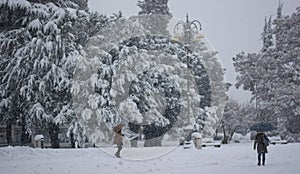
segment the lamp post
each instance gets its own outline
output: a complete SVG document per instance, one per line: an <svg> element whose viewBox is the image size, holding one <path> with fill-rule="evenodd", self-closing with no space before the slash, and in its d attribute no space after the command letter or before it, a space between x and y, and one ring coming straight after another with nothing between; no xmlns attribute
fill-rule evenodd
<svg viewBox="0 0 300 174"><path fill-rule="evenodd" d="M174 30L174 34L179 30L179 26L181 26L183 27L184 37L184 46L186 50L187 54L187 71L189 71L190 59L191 45L192 38L193 34L197 34L202 28L201 29L201 24L198 20L194 20L190 21L187 13L186 17L186 21L181 20L175 25ZM190 76L188 73L187 82L187 90L188 94L187 97L188 97L187 101L188 101L187 105L188 113L188 118L190 115L190 102L189 98L190 92Z"/></svg>
<svg viewBox="0 0 300 174"><path fill-rule="evenodd" d="M200 30L201 32L202 26L201 28L201 23L197 20L190 21L187 13L186 17L186 21L181 20L175 25L174 30L174 34L179 30L179 26L181 26L183 27L184 35L184 43L186 48L190 49L191 44L192 34L197 34Z"/></svg>

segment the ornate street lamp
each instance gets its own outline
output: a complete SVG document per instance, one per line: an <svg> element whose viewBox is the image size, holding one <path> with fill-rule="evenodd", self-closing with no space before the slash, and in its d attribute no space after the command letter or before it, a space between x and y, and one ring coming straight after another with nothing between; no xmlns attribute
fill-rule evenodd
<svg viewBox="0 0 300 174"><path fill-rule="evenodd" d="M186 17L186 21L184 21L182 20L177 23L174 28L174 35L177 33L175 32L179 30L179 26L181 26L183 27L184 37L184 45L187 53L187 69L189 72L190 57L189 53L191 53L191 42L193 38L192 38L194 34L198 34L201 30L202 29L201 24L198 20L194 20L190 21L187 13ZM190 76L188 73L187 84L187 90L188 94L187 97L188 97L187 101L188 101L187 105L188 113L188 118L190 115L190 102L189 98L190 92Z"/></svg>
<svg viewBox="0 0 300 174"><path fill-rule="evenodd" d="M186 21L184 21L182 20L177 23L174 28L174 34L179 30L179 26L181 26L183 27L184 37L184 44L186 48L190 49L192 37L192 34L196 34L201 31L202 27L201 28L201 23L197 20L190 21L187 13L186 17Z"/></svg>

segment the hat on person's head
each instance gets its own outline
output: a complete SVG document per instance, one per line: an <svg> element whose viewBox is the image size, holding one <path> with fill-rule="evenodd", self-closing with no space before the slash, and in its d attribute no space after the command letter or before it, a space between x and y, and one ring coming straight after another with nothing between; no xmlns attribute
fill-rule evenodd
<svg viewBox="0 0 300 174"><path fill-rule="evenodd" d="M125 125L126 124L121 123L117 124L117 125L113 127L113 131L117 133L120 132Z"/></svg>

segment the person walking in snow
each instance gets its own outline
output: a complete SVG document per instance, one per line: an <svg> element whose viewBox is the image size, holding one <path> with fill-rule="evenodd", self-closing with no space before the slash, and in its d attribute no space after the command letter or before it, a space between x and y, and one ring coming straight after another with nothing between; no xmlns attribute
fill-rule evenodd
<svg viewBox="0 0 300 174"><path fill-rule="evenodd" d="M254 145L254 150L258 149L257 150L258 156L258 161L257 165L260 166L261 164L261 156L262 158L262 164L264 167L265 163L266 157L265 157L267 152L268 154L267 146L269 145L270 141L266 135L262 132L258 132L255 138Z"/></svg>
<svg viewBox="0 0 300 174"><path fill-rule="evenodd" d="M113 144L116 144L118 149L117 148L117 153L116 151L115 155L117 158L121 158L120 153L122 149L123 144L122 140L123 142L123 137L124 135L122 133L122 129L124 126L124 124L119 124L113 128L114 133L115 133L114 137Z"/></svg>

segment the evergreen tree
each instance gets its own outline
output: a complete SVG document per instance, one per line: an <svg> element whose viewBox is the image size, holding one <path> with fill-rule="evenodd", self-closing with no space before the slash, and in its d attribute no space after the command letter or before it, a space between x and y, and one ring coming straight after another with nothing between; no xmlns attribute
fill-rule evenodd
<svg viewBox="0 0 300 174"><path fill-rule="evenodd" d="M2 116L1 121L7 125L7 140L8 144L12 145L11 138L11 129L12 125L22 120L23 121L27 119L22 119L20 120L19 116L22 115L22 117L28 116L28 112L25 112L28 105L26 104L22 104L25 100L20 94L20 86L26 81L23 79L25 72L21 70L20 66L27 66L22 62L23 56L19 55L23 53L24 48L22 48L31 38L28 30L23 23L33 18L23 16L26 13L33 15L32 11L30 14L31 4L27 1L11 1L9 4L8 1L2 1L0 5L1 10L0 17L1 35L0 33L1 50L0 59L1 63L0 68L1 66L0 76L1 74L1 106ZM15 66L15 68L11 67ZM11 72L7 71L11 70ZM24 122L21 124L25 124Z"/></svg>
<svg viewBox="0 0 300 174"><path fill-rule="evenodd" d="M271 17L268 21L266 17L265 22L264 30L261 35L261 39L263 43L263 47L259 53L247 54L241 53L234 57L234 65L236 70L239 74L237 78L237 82L236 87L240 87L242 84L244 89L251 91L255 100L257 109L258 110L257 115L258 119L262 121L269 121L274 122L275 113L274 110L272 111L273 106L271 101L274 90L273 86L275 75L273 70L275 65L274 58L274 50L273 31L271 25Z"/></svg>
<svg viewBox="0 0 300 174"><path fill-rule="evenodd" d="M88 0L70 0L77 5L78 5L78 9L80 10L83 10L88 11Z"/></svg>
<svg viewBox="0 0 300 174"><path fill-rule="evenodd" d="M300 18L299 13L299 7L297 11L290 16L284 16L281 14L282 6L280 3L277 12L277 17L272 23L271 19L265 22L264 32L262 34L263 47L261 51L262 52L245 55L244 53L239 54L233 59L235 68L238 74L236 87L243 85L243 88L251 91L255 98L258 112L258 120L263 121L267 121L279 126L285 126L279 129L283 135L287 136L295 133L299 133L299 100L299 74L299 50L299 34L298 23Z"/></svg>
<svg viewBox="0 0 300 174"><path fill-rule="evenodd" d="M140 10L139 15L143 15L146 14L150 15L157 14L163 15L172 16L170 12L169 11L168 4L168 0L139 0L137 4L141 9L141 12Z"/></svg>
<svg viewBox="0 0 300 174"><path fill-rule="evenodd" d="M78 67L78 72L85 69L90 70L92 66L97 67L96 71L83 73L74 86L74 91L82 91L75 96L83 95L84 102L79 102L80 110L78 111L84 132L93 137L93 141L110 141L107 135L111 134L110 128L118 122L120 117L130 123L129 128L138 134L141 125L143 125L143 130L146 140L145 146L160 145L162 136L171 128L182 127L194 124L197 116L197 109L202 107L209 106L211 91L208 77L202 63L196 55L192 54L187 54L185 49L179 42L174 42L167 38L159 36L143 35L144 29L131 21L119 21L106 29L109 33L103 31L91 39L93 45L98 45L90 49L88 46L87 53L87 57L91 63L82 61L82 67ZM186 74L182 74L182 67L186 67L187 60L187 56L191 56L189 66L195 86L192 86L190 93L191 100L199 102L192 103L192 106L187 106L186 98L177 101L181 94L186 95L187 85ZM89 92L89 87L84 87L80 84L96 84ZM188 107L197 108L191 111L189 116L185 111ZM115 29L118 29L118 35L114 33L110 36ZM178 92L178 85L181 84L181 93ZM106 44L103 34L109 39ZM89 74L92 78L86 78L85 74ZM103 127L103 123L107 124L107 128ZM99 108L94 107L96 104ZM183 105L185 109L181 109Z"/></svg>
<svg viewBox="0 0 300 174"><path fill-rule="evenodd" d="M265 52L270 48L273 46L274 46L273 36L272 25L272 18L270 17L268 21L266 17L265 20L265 24L263 29L263 33L261 35L261 39L263 43L263 47L261 51L261 52Z"/></svg>
<svg viewBox="0 0 300 174"><path fill-rule="evenodd" d="M199 112L199 118L204 116L206 117L205 121L201 123L199 128L196 129L197 131L202 132L202 136L206 138L212 138L218 126L223 114L226 101L226 97L225 93L226 89L224 79L224 71L219 61L217 56L217 52L209 49L208 47L209 45L203 35L198 33L192 33L192 41L191 48L197 55L203 63L204 67L206 70L209 77L209 84L205 85L210 85L211 89L211 95L210 104L205 106ZM180 41L184 43L184 37L180 37ZM204 90L203 90L202 93L209 92ZM207 99L203 101L208 101Z"/></svg>
<svg viewBox="0 0 300 174"><path fill-rule="evenodd" d="M278 73L279 78L277 83L280 84L280 88L279 88L277 93L280 94L277 101L281 104L281 114L286 116L287 120L287 130L292 133L300 133L299 124L300 126L299 116L300 118L299 109L299 97L300 89L299 91L300 64L299 57L300 59L299 47L300 40L298 36L300 33L299 29L300 13L300 8L298 7L294 13L290 16L285 17L284 20L277 21L280 26L284 31L284 32L275 33L275 37L277 35L278 38L276 47L278 47L278 51L276 51L276 57L280 63L278 67L279 70Z"/></svg>
<svg viewBox="0 0 300 174"><path fill-rule="evenodd" d="M42 125L42 127L48 129L53 147L58 147L58 130L60 124L67 124L71 123L68 134L72 133L74 139L80 141L83 139L81 129L74 112L71 89L75 66L82 52L82 48L87 42L89 38L110 22L117 20L121 17L120 13L109 18L104 15L100 15L96 13L87 13L87 0L48 0L44 1L36 0L11 0L9 1L5 0L0 3L0 30L1 56L0 75L2 80L0 86L1 101L0 104L1 112L0 117L1 121L7 124L7 128L10 129L13 124L20 123L23 130L21 134L25 135L39 133L38 127ZM8 142L10 142L10 134L8 137ZM11 130L6 130L9 134Z"/></svg>
<svg viewBox="0 0 300 174"><path fill-rule="evenodd" d="M21 110L26 110L22 124L25 124L29 133L33 133L35 125L42 121L48 124L52 147L58 147L58 126L59 118L69 115L68 108L72 107L70 103L71 99L70 90L71 79L76 59L79 54L80 46L72 32L72 28L78 15L86 15L86 13L73 8L74 4L68 1L58 1L38 3L32 2L15 0L9 3L2 1L1 7L3 10L0 17L5 19L13 25L7 28L2 32L1 47L1 61L5 66L1 66L1 73L2 80L1 85L2 99L9 100L10 107L17 103L18 107L24 106ZM24 100L11 100L15 97L24 97ZM7 114L13 114L8 112Z"/></svg>

